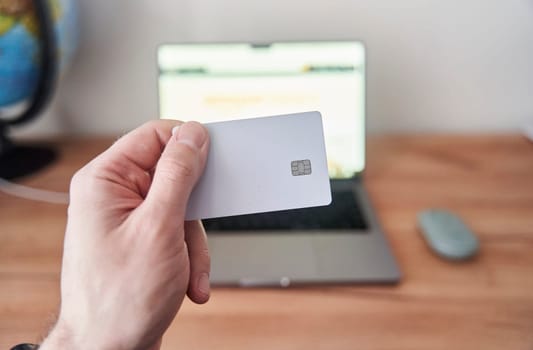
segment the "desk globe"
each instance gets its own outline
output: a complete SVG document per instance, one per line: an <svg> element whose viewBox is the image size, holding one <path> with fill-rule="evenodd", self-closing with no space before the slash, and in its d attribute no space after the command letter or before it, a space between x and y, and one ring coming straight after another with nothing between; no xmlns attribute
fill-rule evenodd
<svg viewBox="0 0 533 350"><path fill-rule="evenodd" d="M15 145L8 137L8 129L30 121L40 114L53 94L54 88L59 72L64 70L71 58L77 46L78 32L77 3L73 0L0 0L0 177L10 179L28 175L49 164L56 157L53 150L37 147Z"/></svg>

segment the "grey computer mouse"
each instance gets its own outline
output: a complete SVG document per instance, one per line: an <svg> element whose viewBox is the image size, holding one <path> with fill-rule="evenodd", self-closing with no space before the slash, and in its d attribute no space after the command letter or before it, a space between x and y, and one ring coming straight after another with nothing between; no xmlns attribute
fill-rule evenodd
<svg viewBox="0 0 533 350"><path fill-rule="evenodd" d="M479 249L479 243L477 238L458 216L449 211L440 209L429 209L418 213L417 217L419 227L424 238L429 247L437 254L442 257L451 260L465 260L475 255Z"/></svg>

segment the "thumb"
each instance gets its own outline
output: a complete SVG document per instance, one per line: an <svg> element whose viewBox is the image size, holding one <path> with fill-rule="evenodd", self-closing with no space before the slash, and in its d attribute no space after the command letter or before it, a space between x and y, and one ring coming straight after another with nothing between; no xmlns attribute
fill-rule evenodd
<svg viewBox="0 0 533 350"><path fill-rule="evenodd" d="M154 211L150 214L161 222L168 222L168 218L174 222L183 222L190 193L204 169L209 145L209 137L206 129L200 124L196 122L187 122L173 129L171 138L167 143L156 166L152 183L144 204Z"/></svg>

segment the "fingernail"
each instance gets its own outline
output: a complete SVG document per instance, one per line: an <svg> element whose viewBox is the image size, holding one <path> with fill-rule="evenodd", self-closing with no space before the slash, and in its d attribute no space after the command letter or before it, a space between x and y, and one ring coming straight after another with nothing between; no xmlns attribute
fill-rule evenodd
<svg viewBox="0 0 533 350"><path fill-rule="evenodd" d="M180 127L180 125L178 125L174 127L171 132L172 135L175 136Z"/></svg>
<svg viewBox="0 0 533 350"><path fill-rule="evenodd" d="M199 278L198 283L198 288L200 292L206 295L209 295L210 291L210 284L209 277L207 273L202 273Z"/></svg>
<svg viewBox="0 0 533 350"><path fill-rule="evenodd" d="M180 126L173 129L173 134L177 141L180 143L186 144L193 148L201 148L205 144L207 137L207 133L204 127L200 124L196 122L188 122Z"/></svg>

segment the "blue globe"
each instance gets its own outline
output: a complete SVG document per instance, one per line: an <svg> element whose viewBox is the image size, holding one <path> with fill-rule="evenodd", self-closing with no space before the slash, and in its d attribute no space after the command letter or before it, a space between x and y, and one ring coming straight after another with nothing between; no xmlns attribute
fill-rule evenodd
<svg viewBox="0 0 533 350"><path fill-rule="evenodd" d="M40 63L39 27L32 0L0 0L0 108L12 106L31 99L35 91L39 75ZM73 0L46 0L54 22L60 69L64 70L76 50L78 42L78 20L77 3Z"/></svg>
<svg viewBox="0 0 533 350"><path fill-rule="evenodd" d="M75 0L0 0L0 178L12 179L29 175L45 167L55 159L57 154L54 149L36 145L18 145L9 139L9 128L19 125L35 118L43 110L53 93L54 86L59 72L64 69L76 49L78 40L77 11Z"/></svg>

